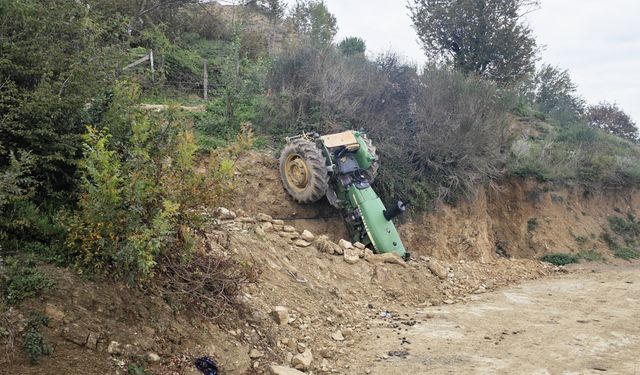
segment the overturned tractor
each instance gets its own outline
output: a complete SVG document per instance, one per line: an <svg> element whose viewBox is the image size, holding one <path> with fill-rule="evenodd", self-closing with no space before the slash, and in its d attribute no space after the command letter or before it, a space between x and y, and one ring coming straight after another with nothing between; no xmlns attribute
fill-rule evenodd
<svg viewBox="0 0 640 375"><path fill-rule="evenodd" d="M375 147L362 131L346 131L341 133L320 136L316 133L309 133L287 138L279 160L280 175L285 188L298 203L313 203L326 196L329 203L340 210L348 228L352 241L361 243L378 253L395 253L406 259L410 256L406 251L392 220L405 210L405 204L399 200L392 209L386 209L383 203L371 186L376 176L379 162Z"/></svg>

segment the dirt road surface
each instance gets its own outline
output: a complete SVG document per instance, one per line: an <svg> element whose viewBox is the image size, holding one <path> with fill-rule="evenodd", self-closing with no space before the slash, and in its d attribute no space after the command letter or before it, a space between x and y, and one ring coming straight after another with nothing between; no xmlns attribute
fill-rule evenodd
<svg viewBox="0 0 640 375"><path fill-rule="evenodd" d="M468 303L428 307L418 310L395 311L391 315L375 311L376 317L366 337L354 351L366 354L352 367L353 373L372 374L623 374L640 374L640 263L620 266L594 265L560 277L528 282L496 292L474 295Z"/></svg>

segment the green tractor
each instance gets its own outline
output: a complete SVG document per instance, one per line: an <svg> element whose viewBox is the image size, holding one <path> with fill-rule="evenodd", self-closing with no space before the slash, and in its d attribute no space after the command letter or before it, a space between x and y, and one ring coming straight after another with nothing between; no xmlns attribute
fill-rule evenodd
<svg viewBox="0 0 640 375"><path fill-rule="evenodd" d="M329 203L340 210L353 242L360 242L377 253L395 253L407 260L410 254L406 252L392 219L406 210L403 201L398 201L393 208L388 210L371 186L376 176L379 162L375 147L362 131L346 131L341 133L320 136L316 133L309 133L287 138L279 160L279 171L284 186L290 195L299 203L313 203L326 196Z"/></svg>

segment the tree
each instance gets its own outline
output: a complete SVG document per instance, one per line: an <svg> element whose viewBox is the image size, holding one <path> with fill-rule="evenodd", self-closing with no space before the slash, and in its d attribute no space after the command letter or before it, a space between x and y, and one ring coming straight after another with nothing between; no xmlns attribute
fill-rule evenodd
<svg viewBox="0 0 640 375"><path fill-rule="evenodd" d="M587 113L587 120L590 125L626 139L634 141L638 140L640 135L636 124L617 104L613 103L613 104L603 101L596 105L590 106Z"/></svg>
<svg viewBox="0 0 640 375"><path fill-rule="evenodd" d="M291 10L290 19L295 29L299 33L308 35L312 40L320 45L330 45L334 37L337 32L337 20L335 16L331 14L323 1L313 0L304 1L298 0Z"/></svg>
<svg viewBox="0 0 640 375"><path fill-rule="evenodd" d="M532 81L533 86L527 95L530 100L537 105L538 109L542 112L553 117L562 123L574 122L580 119L584 114L584 110L585 104L583 99L577 96L577 87L570 77L569 72L550 65L544 65L536 73Z"/></svg>
<svg viewBox="0 0 640 375"><path fill-rule="evenodd" d="M348 55L364 54L366 50L366 45L363 39L356 37L347 37L338 44L338 48L343 55L350 56Z"/></svg>
<svg viewBox="0 0 640 375"><path fill-rule="evenodd" d="M533 71L538 49L532 30L520 21L523 13L538 6L538 0L415 0L409 7L414 28L428 57L451 64L464 73L474 73L500 83L508 83L516 81Z"/></svg>

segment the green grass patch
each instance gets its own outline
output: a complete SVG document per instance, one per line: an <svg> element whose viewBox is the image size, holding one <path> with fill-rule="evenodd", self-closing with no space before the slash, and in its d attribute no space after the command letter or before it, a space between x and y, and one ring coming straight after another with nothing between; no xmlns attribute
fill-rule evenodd
<svg viewBox="0 0 640 375"><path fill-rule="evenodd" d="M581 251L578 253L578 257L587 261L599 261L603 259L602 255L598 252L595 250L583 250L585 251Z"/></svg>
<svg viewBox="0 0 640 375"><path fill-rule="evenodd" d="M6 267L3 273L2 278L4 282L3 292L5 300L10 304L16 303L28 298L37 296L53 287L53 282L47 278L44 274L35 268L35 264L31 261L27 262L21 261L16 258L10 257L6 259Z"/></svg>
<svg viewBox="0 0 640 375"><path fill-rule="evenodd" d="M640 258L640 251L627 247L621 246L617 246L612 249L615 257L630 261L631 260Z"/></svg>
<svg viewBox="0 0 640 375"><path fill-rule="evenodd" d="M565 265L573 263L578 263L580 258L576 255L567 253L551 253L553 254L548 254L541 257L540 260L546 262L559 266Z"/></svg>

